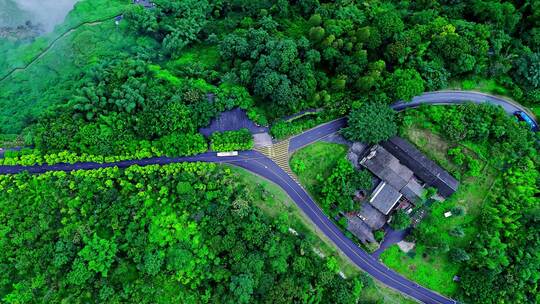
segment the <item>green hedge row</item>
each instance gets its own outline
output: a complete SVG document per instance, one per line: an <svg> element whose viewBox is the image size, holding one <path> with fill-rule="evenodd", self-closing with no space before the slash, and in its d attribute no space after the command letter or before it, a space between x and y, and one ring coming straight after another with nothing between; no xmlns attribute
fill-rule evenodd
<svg viewBox="0 0 540 304"><path fill-rule="evenodd" d="M18 165L29 166L37 164L47 164L88 162L105 163L136 159L140 159L163 156L173 157L178 156L188 156L202 153L208 151L208 146L204 137L200 134L171 134L152 142L144 140L131 143L129 153L121 155L109 156L86 154L88 153L78 154L73 152L65 151L56 153L42 154L41 150L33 149L24 149L20 151L6 151L5 158L0 158L0 165Z"/></svg>
<svg viewBox="0 0 540 304"><path fill-rule="evenodd" d="M253 149L254 144L252 135L248 129L243 129L236 131L215 132L210 136L211 144L211 149L214 151L224 152L227 151L244 150L248 150Z"/></svg>

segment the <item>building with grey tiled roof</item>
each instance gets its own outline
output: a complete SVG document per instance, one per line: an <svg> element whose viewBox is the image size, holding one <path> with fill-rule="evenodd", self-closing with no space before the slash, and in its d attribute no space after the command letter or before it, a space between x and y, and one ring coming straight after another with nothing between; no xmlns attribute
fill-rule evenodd
<svg viewBox="0 0 540 304"><path fill-rule="evenodd" d="M367 202L363 202L360 209L356 214L359 218L363 220L372 230L377 230L383 227L387 220L385 215L375 208L371 204Z"/></svg>
<svg viewBox="0 0 540 304"><path fill-rule="evenodd" d="M381 193L373 192L372 197L377 205L373 205L387 215L387 209L390 204L392 208L402 195L414 204L421 196L424 190L421 184L415 178L412 170L400 163L400 161L390 153L382 146L376 145L371 148L369 153L359 162L385 183L382 187ZM396 197L398 192L400 197ZM386 197L380 196L385 194Z"/></svg>
<svg viewBox="0 0 540 304"><path fill-rule="evenodd" d="M412 171L406 167L400 164L399 160L396 158L381 146L375 145L370 150L369 154L360 161L360 164L365 167L388 184L398 190L404 187L409 181L413 175Z"/></svg>
<svg viewBox="0 0 540 304"><path fill-rule="evenodd" d="M385 142L381 143L383 147L403 164L413 171L416 176L430 187L435 187L443 197L448 197L458 190L459 182L446 171L439 166L406 140L396 136Z"/></svg>
<svg viewBox="0 0 540 304"><path fill-rule="evenodd" d="M371 229L362 219L355 215L347 216L347 230L349 231L357 238L363 243L371 243L376 242L373 234Z"/></svg>
<svg viewBox="0 0 540 304"><path fill-rule="evenodd" d="M347 229L363 242L373 242L373 231L383 227L387 217L398 204L402 206L409 206L416 203L422 196L425 191L424 184L437 188L440 194L444 196L450 196L457 188L458 184L456 180L445 171L430 160L405 140L396 137L384 143L372 146L369 150L365 148L359 149L361 145L357 143L357 149L349 149L348 158L358 170L361 165L372 172L380 181L373 191L368 202L364 202L359 211L347 215L348 223Z"/></svg>
<svg viewBox="0 0 540 304"><path fill-rule="evenodd" d="M385 215L388 215L393 208L397 203L402 196L400 192L393 187L388 184L384 181L382 181L378 185L373 192L369 201L370 204L378 210Z"/></svg>

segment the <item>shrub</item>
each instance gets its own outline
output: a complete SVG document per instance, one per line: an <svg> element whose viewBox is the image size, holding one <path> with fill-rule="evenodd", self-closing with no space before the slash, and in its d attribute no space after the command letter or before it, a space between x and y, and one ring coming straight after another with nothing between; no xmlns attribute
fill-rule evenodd
<svg viewBox="0 0 540 304"><path fill-rule="evenodd" d="M293 159L295 160L291 161L291 166L294 172L298 172L299 173L303 172L306 168L306 166L304 162L300 159Z"/></svg>
<svg viewBox="0 0 540 304"><path fill-rule="evenodd" d="M464 215L465 211L464 207L460 206L456 206L451 209L452 214L458 216Z"/></svg>
<svg viewBox="0 0 540 304"><path fill-rule="evenodd" d="M458 226L453 228L449 231L450 236L451 235L457 237L464 237L465 235L465 233L462 227Z"/></svg>
<svg viewBox="0 0 540 304"><path fill-rule="evenodd" d="M449 251L449 255L451 259L455 262L459 262L458 263L466 261L470 259L470 257L468 253L462 249L458 248L454 248Z"/></svg>
<svg viewBox="0 0 540 304"><path fill-rule="evenodd" d="M367 190L371 189L372 185L373 175L367 170L361 170L359 171L355 170L355 172L352 176L352 185L358 189Z"/></svg>
<svg viewBox="0 0 540 304"><path fill-rule="evenodd" d="M473 177L477 177L480 175L481 171L481 165L479 161L471 157L467 157L467 174Z"/></svg>
<svg viewBox="0 0 540 304"><path fill-rule="evenodd" d="M162 151L168 156L186 156L198 154L206 151L208 148L205 138L200 134L171 134L161 138L157 143L157 147Z"/></svg>
<svg viewBox="0 0 540 304"><path fill-rule="evenodd" d="M383 230L378 230L374 232L374 236L376 241L379 242L383 241L384 237L385 234Z"/></svg>
<svg viewBox="0 0 540 304"><path fill-rule="evenodd" d="M400 209L393 215L392 220L390 223L391 228L395 230L402 230L407 228L411 223L411 219L407 213Z"/></svg>
<svg viewBox="0 0 540 304"><path fill-rule="evenodd" d="M306 115L298 118L291 121L285 121L281 120L272 125L270 132L273 137L277 139L284 139L293 135L298 134L307 129L315 127L317 125L329 120L333 116L325 116L320 112L318 113L314 113L310 115Z"/></svg>
<svg viewBox="0 0 540 304"><path fill-rule="evenodd" d="M456 147L448 150L447 154L452 157L453 162L457 165L459 166L463 165L465 160L465 156L462 151L461 147Z"/></svg>
<svg viewBox="0 0 540 304"><path fill-rule="evenodd" d="M248 150L252 149L254 144L252 135L248 129L243 129L236 131L214 132L210 138L211 142L211 149L214 151L225 151L244 150Z"/></svg>

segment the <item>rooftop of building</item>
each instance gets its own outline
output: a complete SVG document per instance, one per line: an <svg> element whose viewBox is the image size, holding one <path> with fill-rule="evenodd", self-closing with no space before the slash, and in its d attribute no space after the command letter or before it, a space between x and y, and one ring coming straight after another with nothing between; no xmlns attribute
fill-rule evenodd
<svg viewBox="0 0 540 304"><path fill-rule="evenodd" d="M371 149L368 155L361 160L360 163L362 165L395 189L400 189L407 185L407 184L414 174L410 169L401 164L397 158L395 157L383 147L375 144Z"/></svg>
<svg viewBox="0 0 540 304"><path fill-rule="evenodd" d="M374 207L368 202L363 202L360 209L356 215L361 219L373 230L377 230L383 227L387 219L385 215Z"/></svg>
<svg viewBox="0 0 540 304"><path fill-rule="evenodd" d="M400 191L403 195L408 200L413 203L416 203L422 196L425 190L423 186L414 178L411 178L407 184Z"/></svg>
<svg viewBox="0 0 540 304"><path fill-rule="evenodd" d="M402 196L400 192L390 185L383 180L375 189L369 202L374 207L378 210L385 215L388 215L398 201Z"/></svg>
<svg viewBox="0 0 540 304"><path fill-rule="evenodd" d="M395 136L381 144L387 152L391 153L396 158L403 164L413 171L415 175L428 185L436 187L442 195L447 197L457 190L459 182L446 171L435 163L415 147L407 141L399 137Z"/></svg>
<svg viewBox="0 0 540 304"><path fill-rule="evenodd" d="M348 222L347 230L349 231L363 243L371 243L376 242L373 235L372 231L369 226L365 223L358 217L355 215L347 216Z"/></svg>

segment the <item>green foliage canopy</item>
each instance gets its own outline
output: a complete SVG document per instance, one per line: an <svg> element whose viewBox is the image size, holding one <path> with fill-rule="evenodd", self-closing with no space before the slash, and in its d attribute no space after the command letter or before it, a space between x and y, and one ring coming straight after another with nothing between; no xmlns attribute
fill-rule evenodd
<svg viewBox="0 0 540 304"><path fill-rule="evenodd" d="M390 226L395 230L401 230L405 229L410 226L411 222L411 218L410 217L404 210L400 209L396 211L392 217L392 221L390 222Z"/></svg>
<svg viewBox="0 0 540 304"><path fill-rule="evenodd" d="M377 143L388 139L397 133L396 115L395 111L386 105L381 103L362 103L358 109L353 109L348 118L347 127L342 130L342 134L348 139L352 141L358 141L366 143Z"/></svg>
<svg viewBox="0 0 540 304"><path fill-rule="evenodd" d="M287 232L289 223L279 218L271 218L252 205L255 198L229 169L212 164L185 163L163 166L131 167L125 170L110 168L92 171L51 172L40 175L21 174L0 176L0 208L5 216L0 219L4 228L0 254L0 298L6 302L109 302L168 303L172 301L186 303L287 303L313 299L323 302L350 303L358 300L360 283L353 278L344 280L337 274L335 264L316 255L310 242Z"/></svg>

